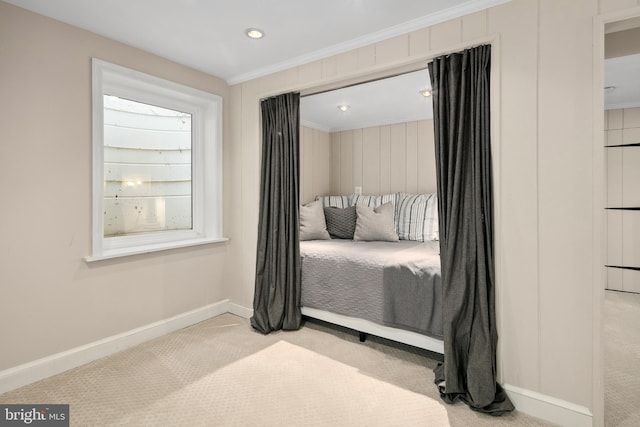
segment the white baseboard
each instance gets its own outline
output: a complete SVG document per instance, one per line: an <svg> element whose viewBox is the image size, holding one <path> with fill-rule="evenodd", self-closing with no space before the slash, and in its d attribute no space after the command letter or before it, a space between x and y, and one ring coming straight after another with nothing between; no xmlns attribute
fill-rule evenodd
<svg viewBox="0 0 640 427"><path fill-rule="evenodd" d="M517 410L527 414L562 426L571 427L592 427L593 423L593 416L588 408L569 402L529 390L506 384L505 383L504 388Z"/></svg>
<svg viewBox="0 0 640 427"><path fill-rule="evenodd" d="M248 310L236 305L226 299L215 303L119 334L81 346L14 367L0 372L0 394L60 373L153 339L195 324L213 317L229 312L240 315L241 309Z"/></svg>
<svg viewBox="0 0 640 427"><path fill-rule="evenodd" d="M221 301L144 326L94 342L8 369L0 372L0 394L7 392L118 352L142 343L228 312L244 318L251 318L253 310L231 302L226 299ZM505 383L504 387L517 410L535 417L564 426L579 427L592 427L593 417L588 408Z"/></svg>
<svg viewBox="0 0 640 427"><path fill-rule="evenodd" d="M238 305L238 304L233 303L229 302L227 307L229 313L245 318L251 318L253 315L253 309Z"/></svg>

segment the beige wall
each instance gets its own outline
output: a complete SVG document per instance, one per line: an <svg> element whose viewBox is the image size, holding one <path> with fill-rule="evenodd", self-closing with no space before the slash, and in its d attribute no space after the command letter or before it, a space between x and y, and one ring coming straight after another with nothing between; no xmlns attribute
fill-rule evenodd
<svg viewBox="0 0 640 427"><path fill-rule="evenodd" d="M301 176L302 185L301 198L302 204L312 201L316 195L341 194L353 194L356 186L362 187L363 194L382 194L394 192L431 193L436 191L435 158L433 128L433 120L421 120L409 122L329 133L304 127L301 134L302 159Z"/></svg>
<svg viewBox="0 0 640 427"><path fill-rule="evenodd" d="M637 144L640 140L640 108L628 108L605 111L605 141L607 146L613 146L606 149L607 163L607 207L640 207L640 151L640 147L636 146L628 147L620 147L620 145ZM634 267L640 267L640 248L636 242L640 242L640 212L624 210L607 210L607 234L608 240L607 265ZM607 268L607 288L609 289L640 293L640 271L614 268Z"/></svg>
<svg viewBox="0 0 640 427"><path fill-rule="evenodd" d="M330 193L331 145L330 134L320 130L302 126L300 134L301 160L301 180L300 201L304 204L314 200L316 195L326 195Z"/></svg>
<svg viewBox="0 0 640 427"><path fill-rule="evenodd" d="M604 276L602 255L604 220L602 216L604 169L603 149L594 147L602 110L594 115L595 96L594 81L602 77L594 66L594 16L639 5L637 0L516 0L490 9L231 87L233 111L242 116L233 118L233 142L238 145L234 185L237 206L242 208L244 231L234 250L241 254L236 268L243 271L239 288L233 291L234 301L251 307L255 258L260 140L258 107L260 98L286 91L306 89L414 63L423 64L428 58L481 42L493 42L493 108L492 112L496 225L497 309L499 336L499 375L504 383L585 406L595 413L595 424L601 423L602 407L599 327Z"/></svg>
<svg viewBox="0 0 640 427"><path fill-rule="evenodd" d="M223 244L175 250L87 264L82 259L91 252L91 56L220 95L229 104L229 89L224 81L87 32L0 2L0 145L0 186L3 199L0 215L0 343L0 371L120 333L218 301L226 297L225 267L229 248ZM228 136L225 142L226 155L233 155ZM226 208L227 220L232 216Z"/></svg>
<svg viewBox="0 0 640 427"><path fill-rule="evenodd" d="M331 133L332 156L331 167L331 194L353 194L355 186L362 187L363 194L383 194L395 192L426 193L436 192L434 139L432 119L344 131Z"/></svg>

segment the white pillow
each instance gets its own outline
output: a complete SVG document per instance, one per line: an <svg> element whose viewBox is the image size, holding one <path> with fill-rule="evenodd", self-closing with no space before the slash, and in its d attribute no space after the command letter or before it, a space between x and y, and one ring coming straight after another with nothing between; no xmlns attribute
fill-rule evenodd
<svg viewBox="0 0 640 427"><path fill-rule="evenodd" d="M421 242L435 240L439 240L438 210L436 193L430 194L422 194L418 195L414 194L400 193L396 210L397 218L397 229L400 240L412 240Z"/></svg>
<svg viewBox="0 0 640 427"><path fill-rule="evenodd" d="M394 206L389 202L377 207L373 209L361 204L356 206L357 219L356 220L356 226L353 239L355 241L399 241L398 235L395 230L394 219Z"/></svg>
<svg viewBox="0 0 640 427"><path fill-rule="evenodd" d="M323 207L321 201L315 201L306 205L300 206L300 234L299 239L300 241L311 240L330 240L330 236L326 228L326 224Z"/></svg>
<svg viewBox="0 0 640 427"><path fill-rule="evenodd" d="M389 193L391 194L377 195L370 195L366 196L362 195L354 194L351 197L351 201L352 205L362 205L367 206L371 208L375 208L385 203L391 203L394 209L394 226L397 234L398 228L396 212L398 193Z"/></svg>

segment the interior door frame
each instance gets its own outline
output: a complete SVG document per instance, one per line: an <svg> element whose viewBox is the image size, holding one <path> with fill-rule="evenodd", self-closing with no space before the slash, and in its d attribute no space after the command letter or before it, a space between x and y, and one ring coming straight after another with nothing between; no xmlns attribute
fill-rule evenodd
<svg viewBox="0 0 640 427"><path fill-rule="evenodd" d="M605 413L604 402L604 343L603 338L604 304L606 276L606 250L607 238L606 217L605 213L607 180L606 171L606 159L604 147L604 94L605 28L607 24L640 16L640 6L622 10L600 14L593 19L593 110L592 119L593 141L593 208L593 282L593 382L593 426L603 426Z"/></svg>

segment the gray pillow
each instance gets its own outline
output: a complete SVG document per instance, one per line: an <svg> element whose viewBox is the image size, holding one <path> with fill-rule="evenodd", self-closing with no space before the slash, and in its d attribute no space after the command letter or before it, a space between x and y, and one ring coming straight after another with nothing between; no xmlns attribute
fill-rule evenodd
<svg viewBox="0 0 640 427"><path fill-rule="evenodd" d="M394 206L390 201L374 209L368 207L363 205L356 205L357 218L355 231L353 240L368 241L399 241L398 235L395 229L394 218Z"/></svg>
<svg viewBox="0 0 640 427"><path fill-rule="evenodd" d="M329 240L330 236L326 228L325 220L322 203L321 201L315 201L300 207L300 241L309 240Z"/></svg>
<svg viewBox="0 0 640 427"><path fill-rule="evenodd" d="M356 206L351 206L346 208L328 207L324 207L324 213L326 222L327 230L332 238L341 239L353 239L356 225Z"/></svg>

